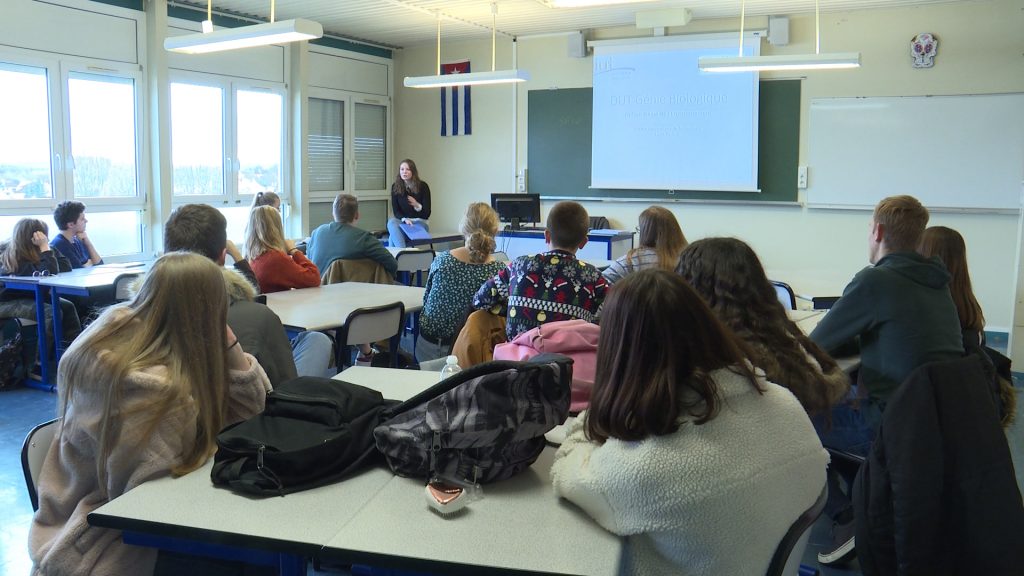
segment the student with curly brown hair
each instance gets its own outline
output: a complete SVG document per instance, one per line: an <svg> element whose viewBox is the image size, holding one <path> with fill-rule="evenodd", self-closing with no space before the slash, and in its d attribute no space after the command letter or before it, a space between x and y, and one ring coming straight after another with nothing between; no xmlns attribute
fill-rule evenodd
<svg viewBox="0 0 1024 576"><path fill-rule="evenodd" d="M824 414L845 395L849 387L848 377L831 357L815 344L788 318L764 272L761 262L749 245L735 238L707 238L692 243L683 251L676 270L708 303L718 318L733 330L751 349L750 362L763 370L769 380L787 388L795 395L809 415Z"/></svg>

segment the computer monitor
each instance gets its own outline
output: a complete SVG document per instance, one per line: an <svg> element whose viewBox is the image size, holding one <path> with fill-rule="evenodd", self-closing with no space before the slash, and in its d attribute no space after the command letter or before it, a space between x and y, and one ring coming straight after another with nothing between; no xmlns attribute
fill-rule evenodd
<svg viewBox="0 0 1024 576"><path fill-rule="evenodd" d="M509 224L512 230L518 230L523 223L540 223L540 194L496 193L491 195L491 206L497 213L501 222Z"/></svg>

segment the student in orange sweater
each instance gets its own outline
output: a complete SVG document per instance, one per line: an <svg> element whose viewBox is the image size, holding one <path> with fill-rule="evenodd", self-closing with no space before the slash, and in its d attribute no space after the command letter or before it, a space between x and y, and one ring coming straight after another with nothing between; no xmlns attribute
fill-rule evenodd
<svg viewBox="0 0 1024 576"><path fill-rule="evenodd" d="M251 211L248 226L246 242L246 253L262 293L278 292L295 288L318 287L321 283L320 272L315 264L311 261L289 240L285 239L280 214L276 209L270 206L258 206Z"/></svg>

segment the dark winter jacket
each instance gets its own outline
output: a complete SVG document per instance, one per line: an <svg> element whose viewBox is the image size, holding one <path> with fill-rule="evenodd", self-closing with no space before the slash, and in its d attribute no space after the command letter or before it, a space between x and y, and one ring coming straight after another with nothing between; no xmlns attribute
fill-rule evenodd
<svg viewBox="0 0 1024 576"><path fill-rule="evenodd" d="M884 256L873 266L860 271L846 288L842 296L813 331L809 337L826 351L832 354L859 335L861 365L858 382L872 399L884 402L915 368L929 362L951 359L964 355L958 316L948 288L950 276L938 257L927 259L915 253L895 253Z"/></svg>
<svg viewBox="0 0 1024 576"><path fill-rule="evenodd" d="M931 363L916 370L890 398L873 448L854 485L857 557L865 575L935 576L983 574L987 576L1019 575L1024 565L1024 548L1019 540L1024 532L1024 508L1015 478L1011 456L988 385L989 378L979 356L973 355L957 360Z"/></svg>

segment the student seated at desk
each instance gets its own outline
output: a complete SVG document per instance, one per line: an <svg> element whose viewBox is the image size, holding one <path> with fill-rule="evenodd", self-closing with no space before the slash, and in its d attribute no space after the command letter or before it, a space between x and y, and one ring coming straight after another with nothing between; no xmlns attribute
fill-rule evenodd
<svg viewBox="0 0 1024 576"><path fill-rule="evenodd" d="M280 213L282 201L280 197L277 193L270 191L261 191L254 195L251 207L254 209L261 206L269 206L275 209Z"/></svg>
<svg viewBox="0 0 1024 576"><path fill-rule="evenodd" d="M825 483L826 455L804 410L790 392L770 382L747 362L745 347L717 319L698 294L677 275L665 270L646 270L627 276L611 290L603 311L596 373L589 409L578 417L555 456L551 476L556 494L578 505L608 531L626 537L621 573L635 575L764 575L776 547L793 522L816 501Z"/></svg>
<svg viewBox="0 0 1024 576"><path fill-rule="evenodd" d="M705 238L692 243L683 251L678 263L677 273L704 298L718 318L749 346L751 363L765 372L767 379L790 389L810 416L825 414L849 391L849 379L833 359L809 339L797 325L789 319L765 273L760 261L749 245L735 238Z"/></svg>
<svg viewBox="0 0 1024 576"><path fill-rule="evenodd" d="M60 232L50 243L51 247L59 252L67 258L73 268L90 267L104 262L86 233L87 220L84 213L86 207L83 203L75 201L66 201L58 204L53 213L54 220Z"/></svg>
<svg viewBox="0 0 1024 576"><path fill-rule="evenodd" d="M0 245L0 275L29 276L48 276L72 270L69 261L56 251L51 250L48 237L48 226L43 222L36 219L25 218L18 221L15 225L11 239ZM14 317L36 321L36 308L35 297L31 292L5 289L0 292L0 317ZM71 342L81 330L80 318L73 303L65 299L60 298L63 338L66 343ZM47 337L51 343L53 339L52 308L48 298L44 305Z"/></svg>
<svg viewBox="0 0 1024 576"><path fill-rule="evenodd" d="M316 287L320 285L320 272L316 265L300 251L296 249L293 242L284 238L284 234L280 213L272 206L259 206L251 210L247 228L246 254L259 285L260 292L265 293L277 292L294 288Z"/></svg>
<svg viewBox="0 0 1024 576"><path fill-rule="evenodd" d="M605 296L607 283L597 268L576 258L575 253L586 244L589 225L589 217L584 207L577 202L563 201L553 206L547 217L547 226L544 235L550 250L541 254L519 257L480 287L473 299L474 309L488 309L495 314L505 316L507 320L506 329L508 341L512 341L520 334L547 322L563 320L578 319L594 322Z"/></svg>
<svg viewBox="0 0 1024 576"><path fill-rule="evenodd" d="M261 412L271 383L255 358L244 352L227 324L227 299L222 272L217 265L200 255L180 252L163 255L155 264L131 302L108 308L69 349L58 367L60 425L39 474L39 507L29 532L29 547L35 574L152 574L157 556L157 550L123 544L120 531L89 526L87 514L148 480L170 475L182 475L201 467L216 449L215 436L225 426Z"/></svg>
<svg viewBox="0 0 1024 576"><path fill-rule="evenodd" d="M613 262L602 273L609 286L628 274L645 269L656 268L671 270L675 268L680 254L687 245L687 241L673 213L662 206L652 206L641 212L638 221L639 246L630 250L623 256Z"/></svg>
<svg viewBox="0 0 1024 576"><path fill-rule="evenodd" d="M234 271L223 268L226 255L233 246L226 238L226 218L216 209L206 204L187 204L174 209L164 226L164 247L167 252L182 250L198 253L221 266L229 296L228 323L247 351L258 359L274 385L301 376L324 376L332 357L332 343L329 337L319 332L307 331L301 332L289 341L279 317L268 307L254 301L255 292L254 285L238 273L238 259Z"/></svg>
<svg viewBox="0 0 1024 576"><path fill-rule="evenodd" d="M423 309L420 316L420 333L416 348L417 359L421 361L444 357L450 354L464 317L475 293L484 282L505 268L505 262L495 260L493 254L496 244L495 238L498 228L498 215L488 204L478 202L469 205L459 227L465 239L465 246L437 254L430 267L425 286Z"/></svg>
<svg viewBox="0 0 1024 576"><path fill-rule="evenodd" d="M930 362L954 359L963 355L963 343L956 311L949 290L950 275L938 257L926 258L916 252L929 218L928 210L913 196L901 195L884 198L875 206L868 234L868 253L871 266L860 271L846 287L842 295L809 336L826 351L833 354L855 341L859 344L861 362L856 384L847 397L832 409L830 424L816 421L823 445L866 457L875 438L887 400L916 368ZM855 555L854 519L848 496L842 491L833 467L830 471L829 501L824 513L834 520L833 541L818 557L821 564L845 563ZM844 475L851 486L855 470Z"/></svg>
<svg viewBox="0 0 1024 576"><path fill-rule="evenodd" d="M338 194L333 203L333 215L335 222L321 225L312 232L307 247L307 255L320 271L325 271L334 260L343 259L369 259L381 264L393 280L397 271L397 261L375 236L353 225L359 220L358 200L355 196L348 194Z"/></svg>

